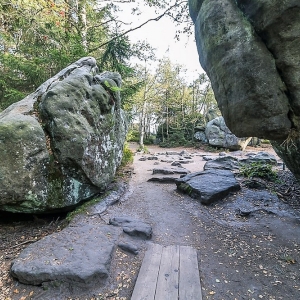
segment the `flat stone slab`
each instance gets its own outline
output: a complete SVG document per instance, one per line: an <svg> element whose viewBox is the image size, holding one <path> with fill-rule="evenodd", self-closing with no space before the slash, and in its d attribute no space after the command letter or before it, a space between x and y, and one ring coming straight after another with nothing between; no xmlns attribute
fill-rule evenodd
<svg viewBox="0 0 300 300"><path fill-rule="evenodd" d="M120 227L122 227L124 232L131 236L141 237L142 238L151 239L152 235L152 227L148 224L140 220L134 219L133 218L124 216L125 217L116 217L112 218L109 220L109 224Z"/></svg>
<svg viewBox="0 0 300 300"><path fill-rule="evenodd" d="M277 163L277 161L274 155L270 154L266 152L258 152L257 154L249 155L248 154L248 158L244 159L241 159L240 162L245 163L263 163L267 164L276 165Z"/></svg>
<svg viewBox="0 0 300 300"><path fill-rule="evenodd" d="M227 196L230 192L234 192L240 190L240 185L236 180L232 172L228 170L223 170L213 169L211 170L206 170L206 171L189 174L183 177L176 180L177 189L178 189L188 194L193 198L200 200L201 203L206 204L210 204L215 201L220 200Z"/></svg>
<svg viewBox="0 0 300 300"><path fill-rule="evenodd" d="M120 230L107 225L102 225L98 228L93 225L86 224L74 227L68 227L60 232L52 234L27 247L26 249L22 251L18 258L13 261L11 269L11 275L16 278L22 283L34 285L39 285L45 282L57 281L88 285L96 282L100 282L107 278L114 248Z"/></svg>
<svg viewBox="0 0 300 300"><path fill-rule="evenodd" d="M153 174L166 174L164 175L171 174L183 174L183 175L191 173L190 172L190 171L184 168L177 167L179 168L173 167L169 167L171 168L154 168L153 170Z"/></svg>
<svg viewBox="0 0 300 300"><path fill-rule="evenodd" d="M239 170L240 166L238 159L234 157L230 156L220 156L222 157L218 157L215 159L207 161L204 166L204 170L214 169L233 170Z"/></svg>
<svg viewBox="0 0 300 300"><path fill-rule="evenodd" d="M152 182L167 183L165 184L171 183L175 183L175 181L180 177L176 176L173 176L175 175L171 176L170 175L168 176L158 176L152 177L146 181L151 182Z"/></svg>

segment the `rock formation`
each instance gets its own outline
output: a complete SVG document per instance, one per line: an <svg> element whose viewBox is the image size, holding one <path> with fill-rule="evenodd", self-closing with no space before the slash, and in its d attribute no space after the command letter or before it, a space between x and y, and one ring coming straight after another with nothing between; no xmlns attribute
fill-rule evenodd
<svg viewBox="0 0 300 300"><path fill-rule="evenodd" d="M121 79L119 74L107 72L98 75L95 58L85 57L72 64L44 83L33 93L21 101L10 106L0 114L0 151L2 155L0 163L0 210L15 212L35 213L46 212L68 209L79 202L104 191L108 183L112 180L116 170L122 159L123 148L127 127L124 114L120 107L120 93Z"/></svg>
<svg viewBox="0 0 300 300"><path fill-rule="evenodd" d="M300 160L299 156L300 142L299 136L300 128L300 33L300 0L291 0L287 1L277 0L270 1L260 0L189 0L190 13L195 25L195 32L200 61L202 66L211 80L213 89L220 109L227 125L232 132L239 137L252 136L270 139L275 149L293 173L300 179Z"/></svg>
<svg viewBox="0 0 300 300"><path fill-rule="evenodd" d="M244 150L252 138L239 138L234 135L229 129L226 125L223 117L217 117L207 123L205 131L205 134L209 144L213 146L216 146L226 148L232 150Z"/></svg>

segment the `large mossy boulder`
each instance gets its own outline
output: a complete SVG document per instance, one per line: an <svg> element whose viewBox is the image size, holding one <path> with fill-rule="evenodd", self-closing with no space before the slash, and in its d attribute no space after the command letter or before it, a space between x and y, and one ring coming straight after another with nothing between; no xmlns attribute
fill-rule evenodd
<svg viewBox="0 0 300 300"><path fill-rule="evenodd" d="M300 143L300 46L300 0L294 0L284 1L280 0L189 0L190 14L195 24L195 33L200 62L210 78L217 102L228 127L237 137L252 136L269 139L280 157L284 160L293 173L300 179L300 161L299 157Z"/></svg>
<svg viewBox="0 0 300 300"><path fill-rule="evenodd" d="M2 156L0 162L0 210L24 213L42 213L54 211L66 210L80 202L104 191L113 178L117 167L120 165L127 128L125 116L120 106L120 94L121 78L119 74L108 72L98 74L96 60L90 56L81 59L63 70L40 86L35 92L21 101L10 106L0 114L0 152Z"/></svg>

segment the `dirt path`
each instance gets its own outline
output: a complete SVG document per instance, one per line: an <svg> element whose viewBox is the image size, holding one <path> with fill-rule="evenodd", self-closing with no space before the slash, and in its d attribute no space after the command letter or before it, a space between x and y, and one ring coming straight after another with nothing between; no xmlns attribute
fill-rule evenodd
<svg viewBox="0 0 300 300"><path fill-rule="evenodd" d="M147 182L156 161L139 161L140 155L136 155L134 162L134 172L129 184L129 190L119 204L112 206L99 218L98 222L108 223L109 218L117 216L129 216L143 220L151 224L153 228L153 238L149 241L129 238L125 235L120 237L123 241L133 243L141 249L137 256L117 250L113 259L110 277L106 286L80 290L75 287L66 287L62 288L52 287L48 291L44 291L40 288L35 288L32 299L91 299L129 300L147 244L155 242L164 245L187 245L195 247L198 252L201 280L203 291L203 299L221 300L246 299L289 299L293 300L300 299L300 220L298 211L294 213L289 207L281 206L282 215L270 214L262 212L250 218L237 217L234 210L230 209L232 203L243 196L244 190L214 205L204 206L188 196L178 193L174 184L166 184ZM201 157L195 155L193 164L185 165L192 171L201 171L204 163ZM151 153L170 151L154 147L150 149ZM22 299L19 295L12 293L12 299ZM19 289L24 288L21 284ZM190 149L186 151L196 151Z"/></svg>
<svg viewBox="0 0 300 300"><path fill-rule="evenodd" d="M300 272L299 268L300 256L300 225L299 218L277 216L263 213L249 219L236 217L232 211L224 211L223 205L234 200L240 193L231 196L221 203L206 207L187 196L178 193L173 184L166 184L144 182L150 175L151 163L143 164L135 157L136 173L132 180L133 192L121 206L111 209L108 215L129 215L143 219L152 224L154 233L153 242L165 245L176 244L194 246L198 252L204 299L300 299ZM192 171L201 170L203 161L199 160L192 165L187 165Z"/></svg>

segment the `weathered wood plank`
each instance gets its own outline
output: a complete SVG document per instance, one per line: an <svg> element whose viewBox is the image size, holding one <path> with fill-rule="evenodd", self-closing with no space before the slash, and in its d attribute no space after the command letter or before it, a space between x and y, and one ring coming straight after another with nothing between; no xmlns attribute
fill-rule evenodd
<svg viewBox="0 0 300 300"><path fill-rule="evenodd" d="M135 286L131 299L132 300L154 300L157 282L158 275L161 261L162 250L163 246L156 244L152 244L146 252L139 273Z"/></svg>
<svg viewBox="0 0 300 300"><path fill-rule="evenodd" d="M179 246L174 246L168 246L163 248L159 273L157 282L157 286L156 291L155 300L178 300L178 290L179 282L178 284L179 276Z"/></svg>
<svg viewBox="0 0 300 300"><path fill-rule="evenodd" d="M186 246L180 246L180 255L179 278L179 300L202 300L202 295L200 281L198 265L197 254L196 250L190 247Z"/></svg>

